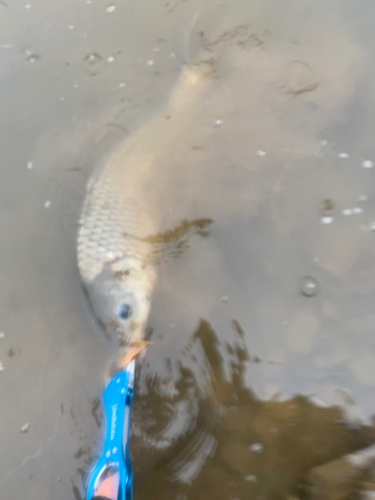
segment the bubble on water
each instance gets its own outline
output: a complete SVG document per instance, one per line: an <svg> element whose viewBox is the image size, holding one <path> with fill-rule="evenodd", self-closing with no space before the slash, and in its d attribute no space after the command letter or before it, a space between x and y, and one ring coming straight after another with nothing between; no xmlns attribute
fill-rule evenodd
<svg viewBox="0 0 375 500"><path fill-rule="evenodd" d="M126 83L122 83L124 82L121 83L117 86L120 88L124 88L126 85Z"/></svg>
<svg viewBox="0 0 375 500"><path fill-rule="evenodd" d="M33 163L34 162L31 161L27 162L27 167L28 169L32 169L33 165Z"/></svg>
<svg viewBox="0 0 375 500"><path fill-rule="evenodd" d="M64 101L65 100L65 96L64 98L63 96L59 98L60 101Z"/></svg>
<svg viewBox="0 0 375 500"><path fill-rule="evenodd" d="M0 337L1 339L5 337L5 333L4 332L0 332Z"/></svg>
<svg viewBox="0 0 375 500"><path fill-rule="evenodd" d="M84 61L86 65L86 71L89 75L90 76L96 76L101 70L103 66L103 59L101 55L99 53L95 52L90 52L92 53L88 53L84 58Z"/></svg>
<svg viewBox="0 0 375 500"><path fill-rule="evenodd" d="M95 66L96 65L101 61L102 61L102 57L98 53L94 52L87 54L84 59L85 62L91 66Z"/></svg>
<svg viewBox="0 0 375 500"><path fill-rule="evenodd" d="M366 201L368 199L368 195L361 195L360 197L359 195L358 201Z"/></svg>
<svg viewBox="0 0 375 500"><path fill-rule="evenodd" d="M310 276L306 276L300 279L300 290L301 294L305 296L310 297L316 296L319 292L319 285L316 279Z"/></svg>
<svg viewBox="0 0 375 500"><path fill-rule="evenodd" d="M249 448L250 451L256 453L261 453L263 451L264 447L262 443L254 443L250 445Z"/></svg>
<svg viewBox="0 0 375 500"><path fill-rule="evenodd" d="M266 151L262 150L258 150L257 153L258 156L266 156L267 152L266 154Z"/></svg>
<svg viewBox="0 0 375 500"><path fill-rule="evenodd" d="M349 154L344 152L343 153L339 153L338 156L340 158L345 159L349 158Z"/></svg>
<svg viewBox="0 0 375 500"><path fill-rule="evenodd" d="M225 295L221 297L220 301L223 303L228 303L229 298L227 298L229 297Z"/></svg>
<svg viewBox="0 0 375 500"><path fill-rule="evenodd" d="M328 141L326 140L321 140L320 143L321 146L326 146L328 143Z"/></svg>
<svg viewBox="0 0 375 500"><path fill-rule="evenodd" d="M363 162L362 160L361 166L364 168L373 168L374 166L374 162L371 160L364 160Z"/></svg>
<svg viewBox="0 0 375 500"><path fill-rule="evenodd" d="M74 26L73 25L69 25L68 28L69 30L73 30L74 28Z"/></svg>
<svg viewBox="0 0 375 500"><path fill-rule="evenodd" d="M223 120L219 119L216 119L214 122L214 126L217 127L221 126L223 124Z"/></svg>
<svg viewBox="0 0 375 500"><path fill-rule="evenodd" d="M357 214L358 215L363 213L363 209L360 207L354 207L350 209L344 209L342 212L343 215L345 216L349 216L355 214Z"/></svg>
<svg viewBox="0 0 375 500"><path fill-rule="evenodd" d="M21 429L20 429L22 433L26 433L29 432L30 428L30 424L28 423L24 424L22 427L21 425Z"/></svg>
<svg viewBox="0 0 375 500"><path fill-rule="evenodd" d="M333 217L322 217L321 219L321 223L325 225L328 225L333 223L334 219Z"/></svg>
<svg viewBox="0 0 375 500"><path fill-rule="evenodd" d="M371 231L375 231L375 222L372 222L369 226L369 228Z"/></svg>
<svg viewBox="0 0 375 500"><path fill-rule="evenodd" d="M92 0L86 0L86 4L91 4L92 2Z"/></svg>
<svg viewBox="0 0 375 500"><path fill-rule="evenodd" d="M27 56L26 61L32 64L33 64L39 61L40 60L40 56L38 54L32 53L28 55Z"/></svg>
<svg viewBox="0 0 375 500"><path fill-rule="evenodd" d="M74 88L79 88L79 84L77 82L75 85L74 83Z"/></svg>
<svg viewBox="0 0 375 500"><path fill-rule="evenodd" d="M31 4L26 4L25 7L25 9L30 9L31 8Z"/></svg>
<svg viewBox="0 0 375 500"><path fill-rule="evenodd" d="M169 54L170 59L171 58L175 58L176 56L176 54L172 52Z"/></svg>
<svg viewBox="0 0 375 500"><path fill-rule="evenodd" d="M115 58L113 56L109 56L108 58L107 56L107 62L110 62L108 63L114 62Z"/></svg>
<svg viewBox="0 0 375 500"><path fill-rule="evenodd" d="M148 60L146 64L149 66L153 66L154 65L154 61L152 60Z"/></svg>
<svg viewBox="0 0 375 500"><path fill-rule="evenodd" d="M44 206L45 208L49 208L51 205L51 203L48 199L46 202L45 200Z"/></svg>
<svg viewBox="0 0 375 500"><path fill-rule="evenodd" d="M111 13L115 11L116 7L116 5L115 4L111 4L107 7L106 11L107 13Z"/></svg>
<svg viewBox="0 0 375 500"><path fill-rule="evenodd" d="M158 47L154 47L153 50L155 52L159 52L160 50L160 48Z"/></svg>
<svg viewBox="0 0 375 500"><path fill-rule="evenodd" d="M1 48L5 49L9 49L14 47L14 45L12 44L3 44L2 43Z"/></svg>
<svg viewBox="0 0 375 500"><path fill-rule="evenodd" d="M4 366L2 362L0 362L0 373L3 372L4 372Z"/></svg>

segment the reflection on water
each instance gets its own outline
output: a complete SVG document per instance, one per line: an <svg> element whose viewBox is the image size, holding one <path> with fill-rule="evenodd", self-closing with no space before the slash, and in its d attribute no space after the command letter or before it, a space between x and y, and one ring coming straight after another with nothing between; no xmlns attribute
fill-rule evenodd
<svg viewBox="0 0 375 500"><path fill-rule="evenodd" d="M143 390L135 394L131 442L135 481L135 496L141 498L205 498L208 494L216 498L289 498L291 494L304 498L310 491L306 475L312 468L374 443L375 431L374 427L350 423L339 406L323 407L315 404L308 396L297 396L283 401L278 394L268 401L262 401L243 383L247 365L263 363L259 357L250 355L244 343L243 331L237 321L233 320L233 327L237 334L237 341L226 344L225 350L231 358L227 371L224 365L223 350L211 325L202 319L184 353L200 366L201 374L197 376L196 371L180 363L174 377L170 374L162 378L156 375L145 377ZM82 479L93 458L91 445L79 447L73 457L83 465L78 469L78 478ZM95 399L92 406L92 414L99 428L102 421L99 400ZM80 488L73 482L74 498L81 499ZM77 419L71 409L71 419Z"/></svg>
<svg viewBox="0 0 375 500"><path fill-rule="evenodd" d="M135 473L136 498L305 498L307 473L314 467L375 442L372 417L375 413L374 294L375 290L374 105L374 2L277 0L185 1L180 0L106 3L87 0L59 4L34 0L27 3L0 4L0 145L3 157L0 172L0 450L0 486L4 498L62 499L81 496L81 482L100 444L100 392L109 375L112 355L85 302L79 282L75 257L76 226L88 176L106 161L113 148L162 110L185 62L209 61L210 83L189 109L192 121L167 148L147 194L159 230L148 236L158 251L158 276L148 328L153 341L139 370L134 405L131 448Z"/></svg>
<svg viewBox="0 0 375 500"><path fill-rule="evenodd" d="M135 497L140 498L204 498L208 495L218 499L240 498L304 498L312 493L307 474L315 467L375 443L375 428L371 426L352 424L339 406L324 407L315 404L311 398L300 395L283 401L280 394L267 401L262 401L245 384L244 375L249 364L258 364L263 362L259 357L250 355L244 342L244 333L236 320L231 323L237 335L237 340L224 346L230 360L227 371L222 354L223 348L209 322L201 320L184 354L199 365L200 374L180 362L174 376L146 375L143 389L136 394L134 402L131 444L135 481ZM80 447L74 457L85 461L81 471L82 478L92 459L92 454L89 448ZM93 403L93 414L97 420L98 400ZM345 468L337 466L337 475L345 474ZM80 499L79 488L74 484L75 498ZM336 478L333 484L342 485ZM333 488L334 495L340 490Z"/></svg>
<svg viewBox="0 0 375 500"><path fill-rule="evenodd" d="M234 320L234 326L238 334L238 341L226 346L230 359L228 374L225 369L221 346L213 329L207 321L201 320L188 350L196 348L202 350L201 368L209 373L207 390L202 394L203 378L195 376L193 371L180 365L175 382L146 377L146 391L136 397L134 404L132 447L135 470L135 495L140 498L203 498L209 496L213 498L284 498L292 494L306 494L305 475L313 467L375 442L375 430L372 426L347 426L342 410L338 407L323 408L314 404L308 397L299 396L279 402L277 395L270 401L262 401L243 383L247 363L262 363L258 358L254 358L248 353L240 326ZM172 427L176 438L170 437Z"/></svg>

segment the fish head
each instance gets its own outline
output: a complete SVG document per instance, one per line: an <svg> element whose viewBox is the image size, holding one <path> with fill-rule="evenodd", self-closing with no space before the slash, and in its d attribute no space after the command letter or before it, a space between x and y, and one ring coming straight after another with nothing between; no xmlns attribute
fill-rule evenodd
<svg viewBox="0 0 375 500"><path fill-rule="evenodd" d="M147 265L139 259L134 257L124 257L112 261L104 265L100 273L85 287L90 304L96 317L108 336L116 341L120 347L128 346L143 339L146 325L150 309L152 289L154 274L152 267Z"/></svg>

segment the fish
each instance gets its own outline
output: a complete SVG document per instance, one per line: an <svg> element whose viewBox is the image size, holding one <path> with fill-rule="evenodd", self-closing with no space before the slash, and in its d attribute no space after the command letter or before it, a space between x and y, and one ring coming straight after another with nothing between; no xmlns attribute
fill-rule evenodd
<svg viewBox="0 0 375 500"><path fill-rule="evenodd" d="M150 310L152 294L157 275L156 266L152 258L161 224L160 207L155 206L167 184L164 176L159 175L161 167L172 160L167 156L174 143L183 139L185 128L190 125L202 94L212 79L215 69L213 59L203 59L194 64L185 64L166 104L147 122L127 138L110 154L108 159L103 165L96 168L88 182L78 226L77 247L77 260L79 272L84 289L93 312L108 338L112 339L123 352L131 351L133 346L144 340L146 326Z"/></svg>

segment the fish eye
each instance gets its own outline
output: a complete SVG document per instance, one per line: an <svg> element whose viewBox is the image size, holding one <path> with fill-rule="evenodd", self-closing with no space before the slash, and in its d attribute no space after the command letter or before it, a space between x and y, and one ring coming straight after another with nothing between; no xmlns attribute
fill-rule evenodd
<svg viewBox="0 0 375 500"><path fill-rule="evenodd" d="M132 309L130 305L126 303L124 303L120 305L118 312L118 316L122 319L124 320L129 318L132 313Z"/></svg>

